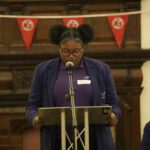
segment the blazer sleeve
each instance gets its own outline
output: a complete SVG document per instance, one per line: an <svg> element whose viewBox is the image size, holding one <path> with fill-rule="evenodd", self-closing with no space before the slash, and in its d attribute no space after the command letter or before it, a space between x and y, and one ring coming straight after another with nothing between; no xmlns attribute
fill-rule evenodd
<svg viewBox="0 0 150 150"><path fill-rule="evenodd" d="M37 66L34 71L33 77L31 85L31 87L29 95L27 104L26 109L26 116L30 124L32 124L33 118L37 115L37 111L40 106L42 106L42 81L40 75L39 66Z"/></svg>
<svg viewBox="0 0 150 150"><path fill-rule="evenodd" d="M141 150L149 150L150 148L150 122L149 122L145 125L144 130L144 132L141 143Z"/></svg>
<svg viewBox="0 0 150 150"><path fill-rule="evenodd" d="M121 115L121 111L119 97L118 97L115 85L110 69L108 65L106 65L105 70L105 76L106 92L106 103L112 106L112 110L116 115L118 119L119 119Z"/></svg>

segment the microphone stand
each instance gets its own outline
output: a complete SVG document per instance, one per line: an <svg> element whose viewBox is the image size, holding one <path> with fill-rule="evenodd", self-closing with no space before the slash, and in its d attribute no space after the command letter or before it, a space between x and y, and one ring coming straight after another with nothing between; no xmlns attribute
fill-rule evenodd
<svg viewBox="0 0 150 150"><path fill-rule="evenodd" d="M78 133L77 126L77 119L75 106L74 93L73 78L72 80L73 76L72 70L71 66L69 69L68 67L68 71L69 83L69 93L71 102L71 106L72 118L72 124L74 133L73 142L73 150L77 150L77 131Z"/></svg>

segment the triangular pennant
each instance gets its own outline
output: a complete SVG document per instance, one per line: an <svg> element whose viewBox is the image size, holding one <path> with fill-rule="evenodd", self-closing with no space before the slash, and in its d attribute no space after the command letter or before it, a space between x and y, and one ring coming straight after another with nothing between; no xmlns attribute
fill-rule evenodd
<svg viewBox="0 0 150 150"><path fill-rule="evenodd" d="M112 31L114 35L116 41L119 48L121 47L123 37L126 27L128 20L128 15L121 15L123 16L119 15L121 16L108 16L107 18L110 25Z"/></svg>
<svg viewBox="0 0 150 150"><path fill-rule="evenodd" d="M79 18L63 18L63 21L64 25L68 27L68 28L73 27L75 28L82 24L83 24L84 20L85 19L81 17Z"/></svg>
<svg viewBox="0 0 150 150"><path fill-rule="evenodd" d="M29 49L31 44L34 32L37 24L39 20L40 19L34 18L17 18L17 21L21 32L24 43L27 49Z"/></svg>

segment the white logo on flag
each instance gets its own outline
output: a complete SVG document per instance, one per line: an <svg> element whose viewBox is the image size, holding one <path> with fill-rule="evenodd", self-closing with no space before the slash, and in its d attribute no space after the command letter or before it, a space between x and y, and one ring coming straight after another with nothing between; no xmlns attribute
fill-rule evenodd
<svg viewBox="0 0 150 150"><path fill-rule="evenodd" d="M116 29L122 29L124 25L124 21L121 17L117 17L113 19L112 22L112 26Z"/></svg>
<svg viewBox="0 0 150 150"><path fill-rule="evenodd" d="M27 19L22 22L22 26L23 30L27 31L31 31L33 29L34 25L33 21L29 19Z"/></svg>
<svg viewBox="0 0 150 150"><path fill-rule="evenodd" d="M71 19L67 22L67 27L74 27L74 28L79 26L79 24L77 20Z"/></svg>

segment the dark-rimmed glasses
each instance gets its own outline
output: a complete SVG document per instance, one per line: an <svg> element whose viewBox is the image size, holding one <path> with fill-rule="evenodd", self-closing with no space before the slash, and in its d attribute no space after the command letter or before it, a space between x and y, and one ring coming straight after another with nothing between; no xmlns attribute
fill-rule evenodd
<svg viewBox="0 0 150 150"><path fill-rule="evenodd" d="M82 54L83 50L81 49L79 49L71 50L64 49L59 51L63 54L62 55L67 57L71 55L71 54L76 57L80 56Z"/></svg>

